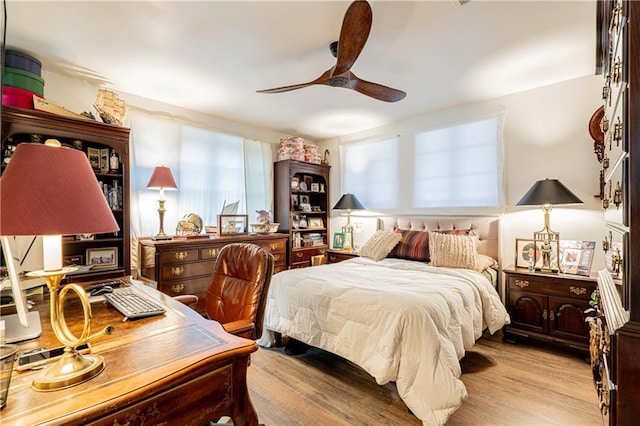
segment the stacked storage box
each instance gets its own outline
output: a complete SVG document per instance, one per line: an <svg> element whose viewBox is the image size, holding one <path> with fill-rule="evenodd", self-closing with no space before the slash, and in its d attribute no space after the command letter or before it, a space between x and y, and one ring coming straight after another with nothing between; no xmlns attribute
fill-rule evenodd
<svg viewBox="0 0 640 426"><path fill-rule="evenodd" d="M6 50L5 55L5 67L3 77L2 104L29 109L33 109L33 96L36 95L40 97L44 97L44 81L41 77L41 65L40 61L25 53L13 50Z"/></svg>
<svg viewBox="0 0 640 426"><path fill-rule="evenodd" d="M278 160L284 160L289 159L301 161L305 161L304 139L299 137L288 137L286 138L281 138L280 143L278 150Z"/></svg>

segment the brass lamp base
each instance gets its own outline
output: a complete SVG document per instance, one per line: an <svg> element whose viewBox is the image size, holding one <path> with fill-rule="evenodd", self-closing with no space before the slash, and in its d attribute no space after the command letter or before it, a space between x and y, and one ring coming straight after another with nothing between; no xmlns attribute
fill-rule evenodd
<svg viewBox="0 0 640 426"><path fill-rule="evenodd" d="M61 358L61 359L36 376L32 383L32 387L38 391L52 391L70 387L88 380L102 372L105 366L103 357L100 355L83 355L73 350L69 350Z"/></svg>

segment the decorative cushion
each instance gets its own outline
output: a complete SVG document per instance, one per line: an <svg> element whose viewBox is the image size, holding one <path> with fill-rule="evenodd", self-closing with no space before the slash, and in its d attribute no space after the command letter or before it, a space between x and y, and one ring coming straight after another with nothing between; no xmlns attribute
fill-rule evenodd
<svg viewBox="0 0 640 426"><path fill-rule="evenodd" d="M395 231L403 235L400 242L392 251L388 256L391 257L427 262L430 260L429 243L429 232L425 231L401 230L399 229ZM456 229L452 230L446 230L436 231L439 233L455 235L469 235L473 232L469 229Z"/></svg>
<svg viewBox="0 0 640 426"><path fill-rule="evenodd" d="M380 261L386 257L398 243L401 239L403 235L393 232L378 230L375 234L370 237L359 250L359 255L361 256L368 257L375 261Z"/></svg>
<svg viewBox="0 0 640 426"><path fill-rule="evenodd" d="M430 246L430 260L432 266L440 266L458 268L462 268L478 270L477 250L476 246L477 242L477 236L472 236L458 235L435 232L429 232Z"/></svg>
<svg viewBox="0 0 640 426"><path fill-rule="evenodd" d="M423 231L401 230L396 230L397 235L401 235L401 240L390 253L389 257L399 258L403 259L429 262L429 233Z"/></svg>

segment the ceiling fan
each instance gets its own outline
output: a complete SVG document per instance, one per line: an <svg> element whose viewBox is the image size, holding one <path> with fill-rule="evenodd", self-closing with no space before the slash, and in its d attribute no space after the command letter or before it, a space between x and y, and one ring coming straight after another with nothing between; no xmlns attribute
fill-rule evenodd
<svg viewBox="0 0 640 426"><path fill-rule="evenodd" d="M280 93L318 84L351 89L376 99L388 102L398 102L407 96L405 92L379 84L363 80L354 75L350 70L364 47L370 32L372 23L372 9L366 0L356 0L350 5L345 14L340 32L339 41L331 43L330 48L331 52L337 59L336 64L316 79L310 82L257 91L259 93Z"/></svg>

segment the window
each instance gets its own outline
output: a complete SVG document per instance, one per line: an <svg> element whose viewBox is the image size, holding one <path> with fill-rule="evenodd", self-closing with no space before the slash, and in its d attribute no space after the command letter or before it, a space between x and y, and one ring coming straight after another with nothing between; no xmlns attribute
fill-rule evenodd
<svg viewBox="0 0 640 426"><path fill-rule="evenodd" d="M499 205L499 193L500 183L498 165L498 133L499 125L497 117L426 132L415 135L413 147L414 170L413 207L418 208L459 207L490 207Z"/></svg>
<svg viewBox="0 0 640 426"><path fill-rule="evenodd" d="M466 122L382 141L356 144L346 144L341 147L343 163L343 191L355 194L368 209L398 210L478 207L499 208L503 199L502 169L503 165L502 126L502 115L484 119Z"/></svg>
<svg viewBox="0 0 640 426"><path fill-rule="evenodd" d="M132 233L135 238L155 235L159 228L157 191L148 190L146 186L154 167L160 165L170 166L178 187L177 191L165 191L166 205L164 228L166 234L173 235L179 220L189 213L197 213L203 220L203 225L215 225L224 203L239 201L239 213L248 212L250 218L255 210L270 210L272 206L272 148L270 143L249 140L200 127L191 126L163 118L153 117L132 111L131 118L131 210Z"/></svg>
<svg viewBox="0 0 640 426"><path fill-rule="evenodd" d="M398 171L399 163L397 138L378 142L348 146L344 147L345 170L343 187L348 189L344 192L356 194L358 198L366 207L387 208L393 208L398 205Z"/></svg>

